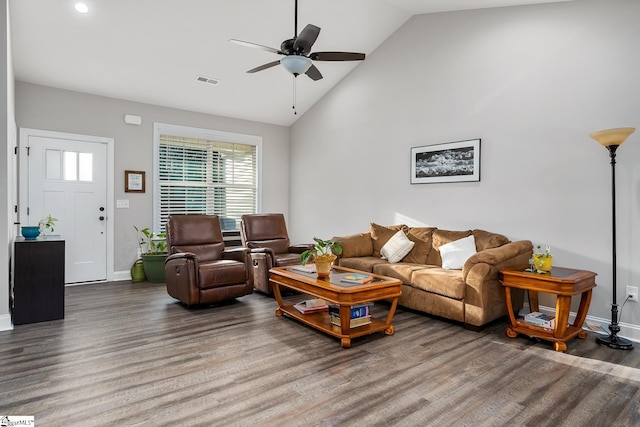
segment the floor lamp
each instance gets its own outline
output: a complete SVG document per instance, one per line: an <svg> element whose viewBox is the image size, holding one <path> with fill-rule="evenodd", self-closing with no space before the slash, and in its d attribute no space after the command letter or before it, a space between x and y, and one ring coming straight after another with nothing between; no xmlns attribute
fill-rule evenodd
<svg viewBox="0 0 640 427"><path fill-rule="evenodd" d="M616 274L616 213L615 190L615 160L617 148L626 140L629 135L635 131L635 128L617 128L615 129L605 130L592 133L589 135L606 148L610 152L611 176L612 212L612 279L613 299L611 311L612 319L609 327L610 333L609 337L599 336L595 339L597 343L615 349L631 350L633 346L632 342L624 338L618 337L617 334L620 330L618 323L617 289Z"/></svg>

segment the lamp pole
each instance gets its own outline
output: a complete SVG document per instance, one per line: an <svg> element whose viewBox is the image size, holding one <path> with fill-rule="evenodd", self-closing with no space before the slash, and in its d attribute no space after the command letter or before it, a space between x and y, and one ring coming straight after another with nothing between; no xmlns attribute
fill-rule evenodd
<svg viewBox="0 0 640 427"><path fill-rule="evenodd" d="M617 287L617 270L616 239L616 191L615 176L616 150L635 129L631 128L624 128L605 131L596 132L590 135L609 150L611 169L611 189L612 211L612 294L611 317L611 324L609 325L610 335L605 337L600 335L596 339L597 343L613 349L620 349L629 350L633 349L633 345L630 340L616 336L620 330L618 322Z"/></svg>

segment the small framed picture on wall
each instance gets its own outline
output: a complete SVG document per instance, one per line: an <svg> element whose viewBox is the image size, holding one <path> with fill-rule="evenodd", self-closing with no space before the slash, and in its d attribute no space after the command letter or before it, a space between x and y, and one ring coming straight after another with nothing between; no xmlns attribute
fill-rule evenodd
<svg viewBox="0 0 640 427"><path fill-rule="evenodd" d="M145 171L137 171L125 170L125 192L145 193Z"/></svg>

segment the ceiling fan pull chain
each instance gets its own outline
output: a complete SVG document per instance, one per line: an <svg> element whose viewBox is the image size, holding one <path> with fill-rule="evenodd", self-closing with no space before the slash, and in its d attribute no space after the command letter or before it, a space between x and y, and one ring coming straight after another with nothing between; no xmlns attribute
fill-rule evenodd
<svg viewBox="0 0 640 427"><path fill-rule="evenodd" d="M298 77L294 75L293 80L293 104L292 108L294 112L294 115L297 115L296 104L297 93L296 92L296 77Z"/></svg>

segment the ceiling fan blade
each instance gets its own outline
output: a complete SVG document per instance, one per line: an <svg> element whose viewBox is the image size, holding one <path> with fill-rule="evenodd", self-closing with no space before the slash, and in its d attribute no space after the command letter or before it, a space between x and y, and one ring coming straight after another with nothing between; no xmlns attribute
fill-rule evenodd
<svg viewBox="0 0 640 427"><path fill-rule="evenodd" d="M250 42L234 39L230 39L229 41L246 47L255 48L278 54L284 54L283 52L277 49L271 47L265 46Z"/></svg>
<svg viewBox="0 0 640 427"><path fill-rule="evenodd" d="M322 79L323 77L319 70L318 69L315 65L311 65L311 67L307 70L305 74L315 81Z"/></svg>
<svg viewBox="0 0 640 427"><path fill-rule="evenodd" d="M342 52L314 52L309 55L309 58L313 60L324 61L355 61L364 60L366 55L364 53Z"/></svg>
<svg viewBox="0 0 640 427"><path fill-rule="evenodd" d="M247 73L253 73L261 71L275 66L280 64L280 60L276 60L276 61L271 62L257 67L247 71Z"/></svg>
<svg viewBox="0 0 640 427"><path fill-rule="evenodd" d="M308 23L296 39L293 46L295 51L306 55L309 53L318 36L321 29L318 27Z"/></svg>

